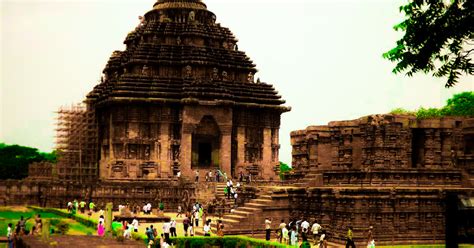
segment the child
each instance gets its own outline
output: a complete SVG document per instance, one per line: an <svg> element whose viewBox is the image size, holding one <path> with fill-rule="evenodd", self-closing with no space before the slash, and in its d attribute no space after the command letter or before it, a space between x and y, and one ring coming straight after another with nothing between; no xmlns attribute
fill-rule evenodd
<svg viewBox="0 0 474 248"><path fill-rule="evenodd" d="M104 236L105 232L105 228L102 222L103 221L99 221L97 233L99 237L100 235L101 237Z"/></svg>

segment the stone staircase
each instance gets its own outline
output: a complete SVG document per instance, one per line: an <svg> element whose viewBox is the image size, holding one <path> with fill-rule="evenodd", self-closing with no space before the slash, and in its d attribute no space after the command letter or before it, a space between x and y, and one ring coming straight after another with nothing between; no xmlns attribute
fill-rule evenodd
<svg viewBox="0 0 474 248"><path fill-rule="evenodd" d="M308 172L304 175L304 177L294 184L294 186L303 187L318 186L322 186L323 182L323 176L321 172L317 171L317 169L313 167L311 167Z"/></svg>
<svg viewBox="0 0 474 248"><path fill-rule="evenodd" d="M263 221L266 216L262 216L264 208L272 206L272 200L271 191L267 190L259 190L261 191L257 194L257 198L253 199L241 206L235 209L231 210L231 212L223 216L222 221L224 225L224 233L227 235L247 234L254 233L264 233L264 226ZM216 222L213 222L211 226L214 233L216 232L217 224ZM254 218L258 216L260 218Z"/></svg>

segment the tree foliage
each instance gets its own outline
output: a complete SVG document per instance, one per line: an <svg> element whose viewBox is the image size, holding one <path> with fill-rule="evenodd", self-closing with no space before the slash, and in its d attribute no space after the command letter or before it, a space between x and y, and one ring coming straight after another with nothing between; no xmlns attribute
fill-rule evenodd
<svg viewBox="0 0 474 248"><path fill-rule="evenodd" d="M280 161L280 170L279 175L281 180L285 179L284 176L285 178L285 173L289 172L290 170L291 172L292 167L291 167L287 164L283 162Z"/></svg>
<svg viewBox="0 0 474 248"><path fill-rule="evenodd" d="M47 153L39 152L38 149L34 148L16 145L8 145L0 142L0 179L20 179L24 178L28 176L28 165L33 162L48 161L55 163L57 158L56 152Z"/></svg>
<svg viewBox="0 0 474 248"><path fill-rule="evenodd" d="M405 31L404 37L396 42L396 47L382 55L388 60L398 62L392 72L399 73L406 71L406 75L411 76L415 73L420 72L428 73L432 72L435 77L448 78L445 87L449 88L455 85L461 75L474 75L474 64L472 60L474 53L474 1L470 0L452 0L448 1L434 0L410 0L408 4L400 7L400 12L404 13L406 17L404 21L394 27L395 31Z"/></svg>
<svg viewBox="0 0 474 248"><path fill-rule="evenodd" d="M411 111L400 108L395 109L390 112L391 114L400 115L411 115L415 116L419 119L436 118L447 116L457 116L474 117L474 92L462 92L464 93L455 94L452 98L448 99L446 105L441 108L421 108L415 111Z"/></svg>

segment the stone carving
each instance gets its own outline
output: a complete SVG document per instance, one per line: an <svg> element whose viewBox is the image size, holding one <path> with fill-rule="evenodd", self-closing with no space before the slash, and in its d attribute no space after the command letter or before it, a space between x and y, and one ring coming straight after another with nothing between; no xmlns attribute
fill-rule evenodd
<svg viewBox="0 0 474 248"><path fill-rule="evenodd" d="M228 75L226 71L223 71L222 74L222 81L228 81Z"/></svg>
<svg viewBox="0 0 474 248"><path fill-rule="evenodd" d="M214 80L219 80L219 77L218 72L219 72L217 68L213 68L212 71L211 79Z"/></svg>
<svg viewBox="0 0 474 248"><path fill-rule="evenodd" d="M194 11L190 11L188 17L188 22L194 22L195 20L195 12Z"/></svg>
<svg viewBox="0 0 474 248"><path fill-rule="evenodd" d="M141 73L143 75L148 76L150 72L148 67L147 65L143 65Z"/></svg>
<svg viewBox="0 0 474 248"><path fill-rule="evenodd" d="M185 68L185 78L188 79L192 78L192 67L189 65L188 64Z"/></svg>
<svg viewBox="0 0 474 248"><path fill-rule="evenodd" d="M255 73L249 72L247 78L247 82L250 83L254 83L254 74Z"/></svg>
<svg viewBox="0 0 474 248"><path fill-rule="evenodd" d="M181 45L182 42L180 36L178 36L176 41L177 43L177 45Z"/></svg>

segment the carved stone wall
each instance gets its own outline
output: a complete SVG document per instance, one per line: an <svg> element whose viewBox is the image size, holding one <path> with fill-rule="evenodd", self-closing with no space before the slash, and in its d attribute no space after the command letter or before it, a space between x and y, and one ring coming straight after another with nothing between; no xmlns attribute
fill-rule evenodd
<svg viewBox="0 0 474 248"><path fill-rule="evenodd" d="M65 208L68 201L79 200L93 200L99 208L104 207L106 203L113 202L116 208L120 204L126 204L142 206L144 202L149 202L154 206L158 206L159 201L163 200L166 210L175 211L178 205L184 207L195 202L196 196L195 189L195 185L190 183L181 183L177 181L133 182L103 182L92 184L85 184L61 182L23 180L25 181L10 180L4 181L0 184L0 205L37 205L45 207L56 207Z"/></svg>
<svg viewBox="0 0 474 248"><path fill-rule="evenodd" d="M314 176L318 174L322 175L326 183L338 181L343 184L356 184L362 181L378 180L381 184L422 184L458 186L462 184L469 185L472 178L470 171L474 168L472 149L472 119L460 118L449 118L418 120L413 116L371 115L356 120L331 122L326 126L316 126L297 131L291 133L293 164L296 177L306 175ZM461 177L462 170L466 172L467 177Z"/></svg>

